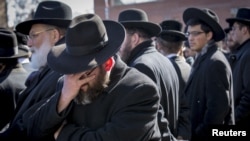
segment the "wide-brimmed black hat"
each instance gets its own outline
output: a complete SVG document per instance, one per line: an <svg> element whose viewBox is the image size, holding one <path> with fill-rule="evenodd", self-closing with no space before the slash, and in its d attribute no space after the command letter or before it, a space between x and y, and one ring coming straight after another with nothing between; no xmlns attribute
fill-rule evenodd
<svg viewBox="0 0 250 141"><path fill-rule="evenodd" d="M49 66L56 71L65 74L71 74L81 72L98 66L102 64L106 61L112 56L117 53L125 37L125 30L123 26L119 23L115 21L110 20L106 20L102 21L98 15L94 14L84 14L78 16L73 19L66 33L66 44L60 45L62 46L53 47L49 53L47 58Z"/></svg>
<svg viewBox="0 0 250 141"><path fill-rule="evenodd" d="M176 20L165 20L161 22L160 25L162 29L161 33L159 34L159 38L160 37L165 40L168 41L183 41L187 39L185 35L182 31L182 23Z"/></svg>
<svg viewBox="0 0 250 141"><path fill-rule="evenodd" d="M161 27L158 25L152 22L150 22L148 21L148 17L145 11L141 9L131 8L133 9L128 9L121 12L120 13L118 17L118 21L125 27L132 28L138 28L142 29L148 33L151 37L156 36L161 32Z"/></svg>
<svg viewBox="0 0 250 141"><path fill-rule="evenodd" d="M30 55L29 54L28 50L23 49L18 47L18 42L16 36L16 34L12 31L8 29L0 28L0 59L9 59L18 58L26 56Z"/></svg>
<svg viewBox="0 0 250 141"><path fill-rule="evenodd" d="M225 20L230 24L232 24L236 21L243 23L245 23L249 25L250 23L250 8L241 8L239 9L238 10L238 11L236 15L237 16L233 18L229 18Z"/></svg>
<svg viewBox="0 0 250 141"><path fill-rule="evenodd" d="M219 41L225 38L225 33L223 29L222 28L219 23L219 19L216 13L210 9L206 8L201 9L195 8L188 8L184 11L183 16L183 20L185 24L191 19L198 19L204 22L205 23L210 27L214 34L213 35L215 41Z"/></svg>
<svg viewBox="0 0 250 141"><path fill-rule="evenodd" d="M67 28L70 23L72 19L72 9L67 4L57 1L42 1L44 2L40 2L35 12L32 20L25 21L20 23L16 26L16 29L17 31L22 33L28 35L32 25L35 24L39 23L52 25L64 28Z"/></svg>

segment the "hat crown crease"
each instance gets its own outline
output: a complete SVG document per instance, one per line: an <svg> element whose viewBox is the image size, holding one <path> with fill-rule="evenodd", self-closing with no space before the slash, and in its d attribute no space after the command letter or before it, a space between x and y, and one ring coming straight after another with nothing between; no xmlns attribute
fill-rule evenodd
<svg viewBox="0 0 250 141"><path fill-rule="evenodd" d="M91 14L86 14L88 15L80 16L76 17L71 23L68 30L67 29L66 42L67 48L66 50L69 54L78 56L83 55L87 55L96 52L100 50L106 46L108 41L108 36L106 30L106 29L99 16ZM75 33L77 33L77 37L76 38ZM79 38L83 38L80 41ZM88 33L90 34L85 34Z"/></svg>

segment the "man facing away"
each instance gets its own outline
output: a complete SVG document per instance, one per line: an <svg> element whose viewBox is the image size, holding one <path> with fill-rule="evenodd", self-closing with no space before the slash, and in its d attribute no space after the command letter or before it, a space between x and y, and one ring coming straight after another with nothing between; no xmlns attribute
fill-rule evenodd
<svg viewBox="0 0 250 141"><path fill-rule="evenodd" d="M125 61L127 65L135 68L149 77L156 83L160 92L161 98L161 108L164 108L159 110L159 123L162 133L164 140L170 137L173 138L175 133L176 135L178 119L179 111L179 82L177 74L173 65L170 60L157 51L154 42L152 38L158 35L161 31L161 27L157 24L148 21L147 13L141 9L127 9L119 13L118 21L126 28L126 37L119 52L123 61ZM163 117L169 121L169 125L164 124L161 119L160 115L162 110L164 111ZM186 133L181 136L188 136L189 133Z"/></svg>
<svg viewBox="0 0 250 141"><path fill-rule="evenodd" d="M166 57L170 59L177 73L179 81L179 114L177 126L177 130L176 131L172 131L177 138L178 139L189 140L190 138L190 126L189 122L187 113L190 113L186 111L187 107L187 99L183 93L189 76L190 74L191 68L190 64L187 63L186 60L183 55L183 47L184 42L187 38L183 32L181 32L182 28L182 24L178 21L174 20L165 20L160 23L162 30L158 37L155 40L158 51L164 55Z"/></svg>

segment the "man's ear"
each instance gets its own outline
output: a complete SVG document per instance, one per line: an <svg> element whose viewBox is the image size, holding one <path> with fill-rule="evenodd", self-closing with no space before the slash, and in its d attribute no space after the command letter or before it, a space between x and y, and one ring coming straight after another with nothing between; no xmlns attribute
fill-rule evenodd
<svg viewBox="0 0 250 141"><path fill-rule="evenodd" d="M55 29L51 32L53 32L52 39L54 44L59 41L57 40L60 40L61 36L58 30Z"/></svg>
<svg viewBox="0 0 250 141"><path fill-rule="evenodd" d="M114 57L110 57L105 63L104 65L106 65L104 67L106 71L110 71L113 66L114 66L114 62L115 62L113 58Z"/></svg>
<svg viewBox="0 0 250 141"><path fill-rule="evenodd" d="M214 35L212 34L215 34L211 31L207 33L207 39L208 41L212 39Z"/></svg>

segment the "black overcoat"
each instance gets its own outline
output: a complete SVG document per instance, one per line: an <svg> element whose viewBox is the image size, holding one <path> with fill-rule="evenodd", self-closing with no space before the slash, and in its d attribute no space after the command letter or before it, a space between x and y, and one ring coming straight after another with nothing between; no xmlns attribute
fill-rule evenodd
<svg viewBox="0 0 250 141"><path fill-rule="evenodd" d="M212 135L209 129L213 126L220 125L227 125L234 124L233 89L233 85L232 72L229 63L224 54L220 51L215 43L212 43L208 48L206 53L201 56L197 58L192 67L193 67L188 81L186 86L185 93L189 98L189 102L191 110L192 137L193 138L200 136L204 137Z"/></svg>
<svg viewBox="0 0 250 141"><path fill-rule="evenodd" d="M38 71L36 71L32 72L26 81L27 87L20 93L14 115L11 120L9 128L4 132L0 134L0 140L3 141L7 140L8 141L17 140L15 139L22 140L27 140L26 137L26 124L25 126L26 121L28 121L27 115L24 114L28 109L34 106L35 108L39 105L41 104L54 94L58 80L62 75L57 72L53 71L47 64L43 68ZM65 42L65 38L60 39L56 45L57 45L61 44Z"/></svg>
<svg viewBox="0 0 250 141"><path fill-rule="evenodd" d="M136 47L131 53L129 58L127 62L128 65L137 69L141 72L145 74L153 80L157 85L161 95L161 104L163 108L165 113L164 117L169 121L169 126L170 130L174 136L180 135L183 137L188 139L190 134L189 131L189 122L187 117L188 115L188 111L182 113L184 117L183 120L179 121L179 85L179 81L178 76L173 65L170 60L157 51L154 45L152 40L148 40L143 42ZM178 122L182 122L179 125Z"/></svg>
<svg viewBox="0 0 250 141"><path fill-rule="evenodd" d="M57 106L61 91L63 78L60 80L56 94L49 99L39 110L29 111L30 116L28 124L28 135L35 138L36 141L45 136L52 136L64 120L67 120L67 123L61 131L58 137L57 141L78 141L82 140L101 141L141 141L160 140L160 134L157 122L157 113L160 100L157 88L153 81L135 69L127 67L121 60L116 59L116 63L111 72L111 79L108 88L93 102L87 105L78 105L72 101L70 105L60 114L57 113Z"/></svg>
<svg viewBox="0 0 250 141"><path fill-rule="evenodd" d="M239 126L239 130L246 130L250 131L250 73L250 39L246 41L237 49L234 59L232 63L234 86L234 90L235 108L235 117L236 125Z"/></svg>

